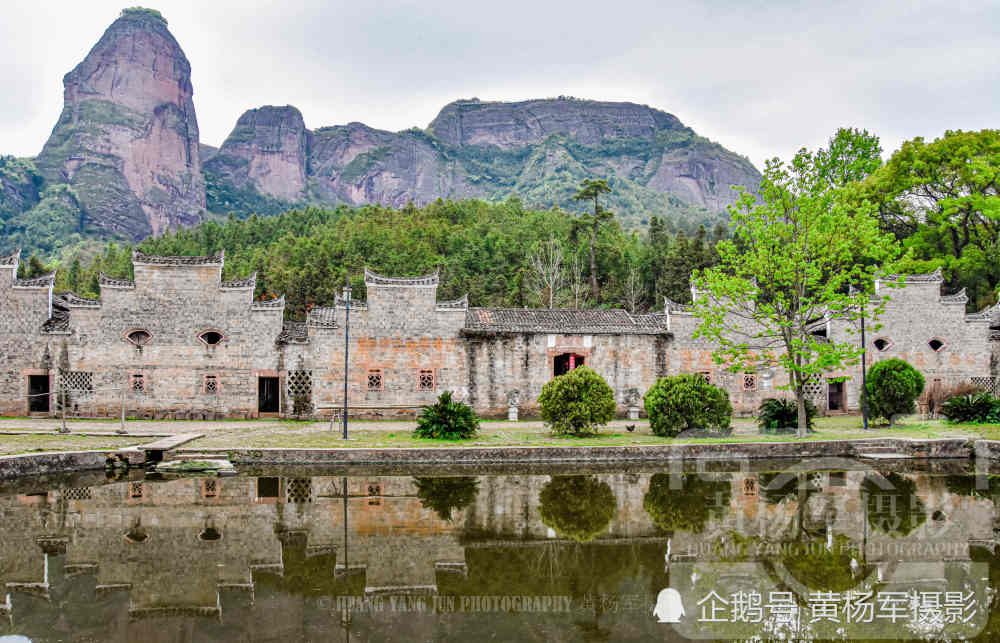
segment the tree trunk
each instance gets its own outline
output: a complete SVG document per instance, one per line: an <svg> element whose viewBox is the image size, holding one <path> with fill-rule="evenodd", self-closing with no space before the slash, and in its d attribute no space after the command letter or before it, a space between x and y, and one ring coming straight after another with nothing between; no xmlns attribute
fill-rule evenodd
<svg viewBox="0 0 1000 643"><path fill-rule="evenodd" d="M796 392L798 427L797 436L803 438L807 436L808 426L808 418L805 403L805 396L803 391L796 391Z"/></svg>
<svg viewBox="0 0 1000 643"><path fill-rule="evenodd" d="M595 216L595 220L592 231L590 246L590 262L591 282L592 290L595 302L595 305L599 305L600 301L599 294L599 287L597 278L596 257L596 238L599 224Z"/></svg>

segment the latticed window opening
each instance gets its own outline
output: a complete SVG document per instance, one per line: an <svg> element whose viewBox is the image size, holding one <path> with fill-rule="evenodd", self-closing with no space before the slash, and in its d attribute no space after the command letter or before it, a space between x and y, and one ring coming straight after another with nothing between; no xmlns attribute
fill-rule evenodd
<svg viewBox="0 0 1000 643"><path fill-rule="evenodd" d="M90 487L72 487L64 490L63 494L65 499L70 500L88 500L92 498L92 491Z"/></svg>
<svg viewBox="0 0 1000 643"><path fill-rule="evenodd" d="M215 499L218 495L218 480L211 478L204 478L202 481L202 497L208 499Z"/></svg>
<svg viewBox="0 0 1000 643"><path fill-rule="evenodd" d="M998 386L1000 379L993 377L971 377L971 383L982 390L990 393L995 396L1000 395L1000 386Z"/></svg>
<svg viewBox="0 0 1000 643"><path fill-rule="evenodd" d="M383 374L381 369L373 369L368 371L367 376L367 391L382 391L384 384Z"/></svg>
<svg viewBox="0 0 1000 643"><path fill-rule="evenodd" d="M418 377L418 390L423 391L433 391L435 387L435 379L433 370L420 370Z"/></svg>
<svg viewBox="0 0 1000 643"><path fill-rule="evenodd" d="M818 373L813 375L809 376L804 386L804 396L815 404L815 403L820 402L824 399L826 391L823 380Z"/></svg>
<svg viewBox="0 0 1000 643"><path fill-rule="evenodd" d="M381 485L377 483L373 483L368 485L367 489L369 498L368 503L370 505L381 505Z"/></svg>
<svg viewBox="0 0 1000 643"><path fill-rule="evenodd" d="M145 379L144 374L133 374L131 377L131 390L135 393L145 393Z"/></svg>
<svg viewBox="0 0 1000 643"><path fill-rule="evenodd" d="M286 502L293 504L309 503L312 502L312 482L310 478L292 478L287 480L286 485Z"/></svg>
<svg viewBox="0 0 1000 643"><path fill-rule="evenodd" d="M293 400L298 396L307 396L311 401L312 395L312 370L293 370L288 372L288 376L286 381L287 395L288 399Z"/></svg>
<svg viewBox="0 0 1000 643"><path fill-rule="evenodd" d="M215 375L206 375L204 378L204 393L206 394L213 395L217 394L219 389L218 382L218 377Z"/></svg>
<svg viewBox="0 0 1000 643"><path fill-rule="evenodd" d="M75 399L79 399L92 396L94 391L93 376L93 372L73 371L60 372L60 387Z"/></svg>
<svg viewBox="0 0 1000 643"><path fill-rule="evenodd" d="M743 491L745 496L758 496L757 487L757 480L754 478L745 478L743 484Z"/></svg>
<svg viewBox="0 0 1000 643"><path fill-rule="evenodd" d="M743 391L756 391L757 385L756 374L752 373L743 373Z"/></svg>
<svg viewBox="0 0 1000 643"><path fill-rule="evenodd" d="M129 485L129 497L132 499L142 499L144 496L144 484L141 482L131 482Z"/></svg>

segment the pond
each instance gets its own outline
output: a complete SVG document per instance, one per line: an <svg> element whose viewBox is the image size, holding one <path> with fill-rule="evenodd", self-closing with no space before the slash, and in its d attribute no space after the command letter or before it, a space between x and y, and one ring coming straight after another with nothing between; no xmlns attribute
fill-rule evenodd
<svg viewBox="0 0 1000 643"><path fill-rule="evenodd" d="M852 460L783 461L583 467L578 465L459 467L243 468L238 476L155 479L140 472L27 478L0 483L0 581L6 585L6 602L0 605L0 641L465 641L479 639L510 641L761 640L1000 640L999 558L994 550L999 479L963 460L875 463Z"/></svg>

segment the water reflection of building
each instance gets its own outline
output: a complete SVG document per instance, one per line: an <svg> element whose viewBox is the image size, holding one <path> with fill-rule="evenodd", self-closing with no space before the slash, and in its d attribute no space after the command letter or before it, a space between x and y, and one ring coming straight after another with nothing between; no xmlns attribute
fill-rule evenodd
<svg viewBox="0 0 1000 643"><path fill-rule="evenodd" d="M668 571L687 560L705 563L722 560L718 551L702 546L737 536L767 544L798 538L799 520L810 536L832 533L857 542L867 537L868 562L892 572L900 561L926 561L928 573L945 574L944 561L969 560L968 542L991 541L994 512L990 499L952 494L942 478L913 476L927 518L920 527L897 539L867 528L861 494L863 472L793 475L796 485L805 479L809 493L789 492L773 503L762 492L763 474L729 474L729 502L712 511L703 531L663 533L642 506L654 473L596 474L613 492L618 509L608 525L590 544L579 545L558 537L540 518L539 497L549 476L505 475L479 478L476 499L446 521L422 504L413 478L374 476L347 478L346 522L343 477L253 477L126 482L55 489L44 493L1 496L4 525L0 542L0 581L7 584L9 599L4 609L14 631L56 637L62 632L107 641L254 640L327 640L342 624L335 597L524 595L653 597L669 583ZM512 636L529 622L551 634L550 640L575 640L576 630L559 633L565 613L522 615L520 626L501 613L457 616L362 611L352 616L353 627L370 632L395 625L416 627L428 638L457 638L485 620ZM595 627L642 635L657 632L649 604L629 614L593 607ZM938 540L965 543L952 557L935 554L932 548L900 548L900 544L928 544ZM451 623L448 636L436 636L443 622Z"/></svg>

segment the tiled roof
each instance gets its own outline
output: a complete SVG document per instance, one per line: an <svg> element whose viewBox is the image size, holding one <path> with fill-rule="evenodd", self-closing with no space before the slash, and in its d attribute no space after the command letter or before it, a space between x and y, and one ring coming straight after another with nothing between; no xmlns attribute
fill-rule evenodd
<svg viewBox="0 0 1000 643"><path fill-rule="evenodd" d="M255 272L250 275L246 279L226 281L221 282L221 289L234 289L255 288L257 272Z"/></svg>
<svg viewBox="0 0 1000 643"><path fill-rule="evenodd" d="M217 254L210 256L173 256L149 255L142 253L137 250L133 250L133 263L149 265L222 265L224 261L224 250L220 250Z"/></svg>
<svg viewBox="0 0 1000 643"><path fill-rule="evenodd" d="M631 315L623 310L587 310L472 308L467 311L464 330L471 333L482 332L513 332L603 334L657 334L666 332L666 316L661 314L643 315Z"/></svg>
<svg viewBox="0 0 1000 643"><path fill-rule="evenodd" d="M285 298L283 294L281 297L269 300L260 300L252 302L252 309L263 310L282 309L285 305Z"/></svg>
<svg viewBox="0 0 1000 643"><path fill-rule="evenodd" d="M691 306L689 305L679 303L672 300L668 297L664 297L665 301L665 311L673 313L685 313L691 311Z"/></svg>
<svg viewBox="0 0 1000 643"><path fill-rule="evenodd" d="M903 275L886 275L883 279L886 281L896 281L901 279L905 283L924 283L943 282L943 277L941 268L937 268L934 272L930 273Z"/></svg>
<svg viewBox="0 0 1000 643"><path fill-rule="evenodd" d="M296 321L285 321L282 330L275 342L281 344L296 343L306 343L308 339L307 323Z"/></svg>
<svg viewBox="0 0 1000 643"><path fill-rule="evenodd" d="M448 301L440 301L436 303L436 308L440 310L464 310L468 309L468 293L459 299Z"/></svg>
<svg viewBox="0 0 1000 643"><path fill-rule="evenodd" d="M306 323L310 326L333 328L337 326L336 321L336 307L314 307L308 311ZM354 303L352 300L352 307L354 307Z"/></svg>
<svg viewBox="0 0 1000 643"><path fill-rule="evenodd" d="M991 322L1000 319L1000 304L995 304L977 312L965 315L965 321L984 321Z"/></svg>
<svg viewBox="0 0 1000 643"><path fill-rule="evenodd" d="M352 298L350 303L352 310L367 310L367 302L365 301ZM346 300L337 293L334 300L334 307L342 308L346 307Z"/></svg>
<svg viewBox="0 0 1000 643"><path fill-rule="evenodd" d="M364 276L366 284L401 286L424 286L437 285L439 281L439 271L435 270L433 273L423 276L403 278L397 277L389 277L377 274L365 267Z"/></svg>
<svg viewBox="0 0 1000 643"><path fill-rule="evenodd" d="M60 301L67 306L72 307L100 307L101 303L100 300L93 300L80 297L71 291L67 291L56 295L56 299Z"/></svg>
<svg viewBox="0 0 1000 643"><path fill-rule="evenodd" d="M105 286L115 288L126 288L135 289L135 282L131 280L113 278L108 276L102 272L100 272L98 281L100 286Z"/></svg>
<svg viewBox="0 0 1000 643"><path fill-rule="evenodd" d="M0 256L0 265L18 265L21 249L17 248L10 255Z"/></svg>
<svg viewBox="0 0 1000 643"><path fill-rule="evenodd" d="M28 279L16 279L13 283L13 287L22 287L26 288L37 287L46 287L54 284L55 278L55 272L34 278Z"/></svg>
<svg viewBox="0 0 1000 643"><path fill-rule="evenodd" d="M42 324L42 332L65 332L69 330L69 324L70 316L69 311L53 308L52 316Z"/></svg>
<svg viewBox="0 0 1000 643"><path fill-rule="evenodd" d="M968 302L968 297L966 293L966 288L963 287L960 291L951 295L945 295L940 298L941 303L958 304L964 304Z"/></svg>

